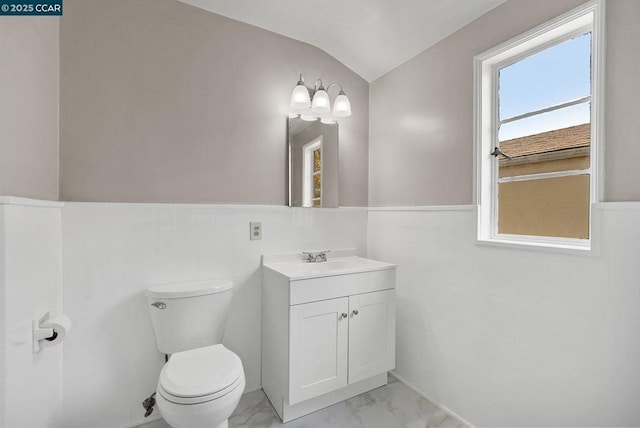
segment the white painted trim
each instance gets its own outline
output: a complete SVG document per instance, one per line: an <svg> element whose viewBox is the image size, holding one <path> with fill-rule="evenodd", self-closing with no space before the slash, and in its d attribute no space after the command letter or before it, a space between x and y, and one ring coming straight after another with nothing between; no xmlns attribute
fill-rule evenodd
<svg viewBox="0 0 640 428"><path fill-rule="evenodd" d="M605 195L605 149L606 145L605 130L606 123L605 116L606 99L605 95L606 83L605 79L606 69L606 15L606 0L596 0L593 8L594 12L592 39L592 105L597 105L597 110L592 110L591 125L591 140L597 142L596 150L591 150L591 161L592 169L591 188L593 193L592 203L603 202Z"/></svg>
<svg viewBox="0 0 640 428"><path fill-rule="evenodd" d="M406 206L384 207L369 207L367 211L374 212L409 212L422 211L426 212L439 211L472 211L476 209L477 205L450 205L448 206L442 205L440 206ZM592 208L599 210L617 210L621 211L628 210L640 210L640 201L622 201L618 202L599 202L593 204Z"/></svg>
<svg viewBox="0 0 640 428"><path fill-rule="evenodd" d="M519 36L505 42L474 57L474 129L474 148L473 201L478 207L477 242L493 241L497 244L511 243L517 241L518 245L523 245L520 239L505 239L497 233L498 216L497 203L498 187L497 164L490 156L491 150L497 143L497 131L499 127L496 95L497 73L499 69L543 49L588 31L592 33L591 130L591 161L589 170L585 172L590 174L590 197L591 205L602 200L604 193L604 80L605 61L604 54L604 18L605 0L592 0ZM575 246L575 239L559 243L549 243L550 247L577 249L583 245ZM531 240L532 246L543 247L546 243L539 240ZM590 220L590 236L593 232L593 222ZM590 219L594 218L591 212Z"/></svg>
<svg viewBox="0 0 640 428"><path fill-rule="evenodd" d="M431 212L454 211L471 211L475 210L476 206L474 205L436 205L432 206L407 206L385 207L369 207L368 210L370 212Z"/></svg>
<svg viewBox="0 0 640 428"><path fill-rule="evenodd" d="M558 110L564 108L590 102L591 100L591 95L577 99L548 107L533 111L528 112L504 119L499 122L502 125L513 122L519 120L546 113Z"/></svg>
<svg viewBox="0 0 640 428"><path fill-rule="evenodd" d="M592 255L591 247L589 245L590 240L588 240L587 245L574 245L563 243L546 242L542 240L537 241L533 239L540 237L535 237L523 236L522 240L516 239L514 235L505 235L504 237L500 237L489 240L484 240L478 239L475 243L479 246L488 246L515 249L565 253L569 254Z"/></svg>
<svg viewBox="0 0 640 428"><path fill-rule="evenodd" d="M586 157L590 155L590 147L577 147L559 151L536 154L516 157L509 160L505 158L499 160L500 167L507 167L517 165L533 164L540 162L557 160L572 159L580 157Z"/></svg>
<svg viewBox="0 0 640 428"><path fill-rule="evenodd" d="M438 402L423 392L405 379L399 375L394 371L389 372L390 375L413 391L427 400L454 418L465 424L470 428L474 428L474 425L447 407Z"/></svg>
<svg viewBox="0 0 640 428"><path fill-rule="evenodd" d="M61 208L66 204L64 202L34 199L26 198L11 196L0 196L0 205L8 205L29 206L38 207Z"/></svg>
<svg viewBox="0 0 640 428"><path fill-rule="evenodd" d="M153 206L202 207L225 209L251 209L276 210L301 210L308 211L308 208L300 207L292 207L285 205L268 205L248 204L244 205L236 204L224 204L182 203L167 203L145 202L77 202L71 201L69 202L58 202L66 206L100 206L104 207L113 206L138 205ZM364 206L360 207L356 206L346 206L342 207L314 207L313 211L335 212L338 211L367 211L368 207Z"/></svg>
<svg viewBox="0 0 640 428"><path fill-rule="evenodd" d="M249 388L246 388L243 393L243 395L260 390L262 390L262 386L261 385L257 385L257 386Z"/></svg>
<svg viewBox="0 0 640 428"><path fill-rule="evenodd" d="M630 201L628 202L600 202L593 205L593 209L594 208L601 210L610 210L623 211L634 210L632 211L640 210L640 202L634 201Z"/></svg>
<svg viewBox="0 0 640 428"><path fill-rule="evenodd" d="M160 413L159 415L159 411L156 407L154 410L154 414L143 420L139 420L136 422L120 426L120 428L137 428L141 427L146 428L150 424L154 424L154 423L162 420Z"/></svg>
<svg viewBox="0 0 640 428"><path fill-rule="evenodd" d="M536 46L541 50L546 49L546 45L534 40L543 35L548 35L548 39L555 44L555 40L562 37L562 35L567 34L569 38L573 37L575 31L567 33L562 27L566 24L585 16L591 12L597 10L604 0L591 0L557 17L547 21L522 34L502 43L499 45L475 56L474 61L477 60L483 61L495 57L521 45L525 44L523 56L529 56ZM590 21L576 24L577 32L580 32ZM494 61L502 66L508 63L504 58ZM512 58L512 53L505 57ZM528 44L532 47L527 49ZM520 60L516 58L515 61Z"/></svg>
<svg viewBox="0 0 640 428"><path fill-rule="evenodd" d="M590 174L590 169L583 169L581 170L573 170L550 172L544 173L532 174L513 176L498 178L497 181L498 184L505 183L523 181L527 181L543 179L556 178L581 175L586 175Z"/></svg>

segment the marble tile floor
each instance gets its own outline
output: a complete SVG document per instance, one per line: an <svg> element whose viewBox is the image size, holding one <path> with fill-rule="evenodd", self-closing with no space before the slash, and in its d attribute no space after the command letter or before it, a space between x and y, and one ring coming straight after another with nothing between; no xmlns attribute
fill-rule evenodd
<svg viewBox="0 0 640 428"><path fill-rule="evenodd" d="M273 428L277 427L296 428L469 428L467 425L421 396L390 375L389 384L295 420L283 425L262 390L254 391L244 395L229 422L229 428ZM170 428L167 424L161 420L138 426L140 428Z"/></svg>

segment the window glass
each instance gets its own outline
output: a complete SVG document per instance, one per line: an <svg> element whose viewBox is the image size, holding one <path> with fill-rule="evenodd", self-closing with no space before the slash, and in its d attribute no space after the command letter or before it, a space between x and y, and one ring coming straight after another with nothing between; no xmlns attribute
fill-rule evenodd
<svg viewBox="0 0 640 428"><path fill-rule="evenodd" d="M314 187L313 198L320 198L321 196L321 175L319 174L315 174L314 177Z"/></svg>
<svg viewBox="0 0 640 428"><path fill-rule="evenodd" d="M498 216L499 233L508 234L563 237L585 239L589 238L589 208L590 200L589 185L590 179L588 174L521 181L508 182L499 184L498 192L500 200Z"/></svg>
<svg viewBox="0 0 640 428"><path fill-rule="evenodd" d="M499 134L499 139L501 142L507 140L546 132L557 129L565 128L590 122L590 103L579 104L544 113L539 114L500 125Z"/></svg>
<svg viewBox="0 0 640 428"><path fill-rule="evenodd" d="M590 167L590 100L586 99L577 104L555 109L559 104L590 96L590 33L559 44L523 59L500 70L498 92L501 120L525 113L526 117L501 124L498 132L499 148L502 154L496 157L497 167L497 190L494 196L497 201L497 230L500 234L589 239ZM553 108L543 113L538 110Z"/></svg>
<svg viewBox="0 0 640 428"><path fill-rule="evenodd" d="M589 95L591 84L591 32L558 44L501 69L499 73L499 113L502 120L528 112L563 103Z"/></svg>
<svg viewBox="0 0 640 428"><path fill-rule="evenodd" d="M590 138L591 128L590 123L584 124L504 141L500 143L500 149L512 159L508 159L503 156L499 157L498 178L514 177L535 174L588 169L590 165Z"/></svg>
<svg viewBox="0 0 640 428"><path fill-rule="evenodd" d="M321 149L319 148L315 150L314 149L313 156L314 168L314 172L319 172L321 169Z"/></svg>

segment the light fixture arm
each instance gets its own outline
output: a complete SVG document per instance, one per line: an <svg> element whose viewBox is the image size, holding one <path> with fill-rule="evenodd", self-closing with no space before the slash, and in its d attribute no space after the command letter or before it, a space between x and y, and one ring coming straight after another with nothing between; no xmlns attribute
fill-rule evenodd
<svg viewBox="0 0 640 428"><path fill-rule="evenodd" d="M328 93L330 88L335 85L339 87L339 93L343 95L344 91L341 84L336 82L329 83L325 89L321 78L318 78L314 84L313 88L308 88L312 97L318 90L324 90ZM302 85L306 84L304 82L303 74L301 72L299 82L298 80L298 85L302 84Z"/></svg>
<svg viewBox="0 0 640 428"><path fill-rule="evenodd" d="M331 87L334 86L334 85L339 87L339 91L340 93L344 93L343 89L340 83L334 82L332 83L330 83L326 88L327 93Z"/></svg>

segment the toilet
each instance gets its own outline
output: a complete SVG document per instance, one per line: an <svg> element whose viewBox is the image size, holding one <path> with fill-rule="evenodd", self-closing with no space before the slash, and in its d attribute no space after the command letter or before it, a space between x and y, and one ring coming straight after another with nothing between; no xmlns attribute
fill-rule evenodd
<svg viewBox="0 0 640 428"><path fill-rule="evenodd" d="M145 290L158 349L170 357L162 369L156 391L156 402L161 415L172 428L228 428L228 419L238 404L245 387L245 376L240 358L221 344L231 301L233 282L221 280L211 280L157 285Z"/></svg>

